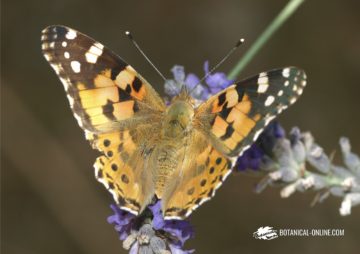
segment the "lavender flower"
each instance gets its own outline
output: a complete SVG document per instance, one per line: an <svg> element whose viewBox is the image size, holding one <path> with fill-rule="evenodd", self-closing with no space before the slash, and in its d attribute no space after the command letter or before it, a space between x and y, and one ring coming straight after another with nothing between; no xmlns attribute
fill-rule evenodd
<svg viewBox="0 0 360 254"><path fill-rule="evenodd" d="M340 215L349 215L352 207L360 203L360 160L358 156L351 152L349 140L346 138L340 138L340 145L343 157L344 166L340 166L332 164L331 159L326 155L321 147L315 143L313 138L310 133L301 133L297 127L293 128L290 133L289 138L285 137L284 131L278 123L272 122L265 130L256 143L251 146L237 161L237 168L239 171L254 170L265 172L269 172L265 178L257 185L256 191L260 192L270 185L285 184L285 186L281 191L281 197L286 198L296 191L303 192L307 190L312 189L319 192L315 198L313 203L321 202L331 194L335 196L344 197L340 209ZM310 166L316 171L309 171Z"/></svg>
<svg viewBox="0 0 360 254"><path fill-rule="evenodd" d="M278 139L285 137L285 131L277 121L271 123L265 128L264 132L260 135L258 139L249 149L244 152L242 156L238 158L235 168L236 170L241 171L249 170L250 169L256 171L260 170L260 168L264 168L269 163L269 159L272 155L272 151Z"/></svg>
<svg viewBox="0 0 360 254"><path fill-rule="evenodd" d="M199 84L200 80L198 76L192 73L185 75L185 71L183 66L175 65L171 70L174 76L174 79L170 79L165 82L165 92L168 96L172 97L176 95L180 92L182 86L186 86L189 91L192 91L191 94L192 97L200 101L204 101L211 96L224 89L233 83L233 80L227 79L226 74L221 72L217 72L209 75L209 62L207 60L204 64L204 69L205 75L209 76L205 80L205 85ZM194 89L195 85L197 87Z"/></svg>
<svg viewBox="0 0 360 254"><path fill-rule="evenodd" d="M114 214L108 217L108 223L115 225L115 230L119 233L119 237L123 242L123 247L132 253L161 254L185 254L192 253L194 250L183 250L184 245L187 240L193 238L194 234L192 227L188 221L168 220L163 219L161 210L161 201L158 201L154 204L149 206L139 217L122 210L115 205L111 205Z"/></svg>
<svg viewBox="0 0 360 254"><path fill-rule="evenodd" d="M206 75L207 75L209 76L205 79L206 83L208 86L211 94L215 94L228 87L229 86L234 83L234 80L229 80L226 75L225 73L219 72L213 73L215 74L208 75L209 72L209 63L207 60L204 65L205 76Z"/></svg>

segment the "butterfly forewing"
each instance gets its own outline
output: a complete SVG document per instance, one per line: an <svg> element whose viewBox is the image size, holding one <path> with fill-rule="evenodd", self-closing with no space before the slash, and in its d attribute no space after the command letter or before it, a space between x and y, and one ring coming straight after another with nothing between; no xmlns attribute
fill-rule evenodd
<svg viewBox="0 0 360 254"><path fill-rule="evenodd" d="M306 74L301 70L294 67L289 67L282 69L278 69L263 73L239 82L231 86L212 97L206 102L200 106L197 113L197 117L201 123L198 127L210 137L214 146L225 154L230 157L237 157L250 145L254 142L267 124L275 117L289 106L295 102L302 93L306 82Z"/></svg>
<svg viewBox="0 0 360 254"><path fill-rule="evenodd" d="M42 46L43 54L55 71L64 85L70 105L79 124L84 129L93 132L108 132L121 126L121 122L128 119L137 117L137 113L144 102L151 106L146 108L158 111L164 109L164 105L161 99L147 82L129 65L102 44L83 34L70 28L62 26L50 26L43 30L42 35Z"/></svg>

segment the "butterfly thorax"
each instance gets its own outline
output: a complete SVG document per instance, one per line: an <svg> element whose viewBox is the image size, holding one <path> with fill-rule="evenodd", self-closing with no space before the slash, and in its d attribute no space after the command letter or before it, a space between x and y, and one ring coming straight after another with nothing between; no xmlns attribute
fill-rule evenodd
<svg viewBox="0 0 360 254"><path fill-rule="evenodd" d="M181 100L176 100L169 106L165 114L162 131L163 138L175 139L184 137L184 136L191 127L192 121L194 114L194 108L189 102Z"/></svg>

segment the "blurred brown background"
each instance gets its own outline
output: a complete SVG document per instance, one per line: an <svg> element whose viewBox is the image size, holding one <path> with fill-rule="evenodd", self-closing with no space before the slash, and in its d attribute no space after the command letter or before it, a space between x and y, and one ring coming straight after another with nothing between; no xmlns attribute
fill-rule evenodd
<svg viewBox="0 0 360 254"><path fill-rule="evenodd" d="M3 0L2 4L1 27L2 138L1 217L1 250L5 253L88 253L125 253L116 233L105 220L111 213L109 205L113 200L103 187L95 181L92 165L98 153L91 149L72 115L61 84L40 53L40 31L50 24L64 24L88 34L107 45L131 64L161 92L163 82L123 35L125 30L131 30L140 45L162 72L171 77L169 70L174 64L184 65L187 70L202 75L203 61L208 60L214 65L240 37L246 38L246 44L221 67L220 71L228 72L285 4L287 0L172 1L168 0L136 1L104 0L100 1L70 0ZM295 125L304 130L310 130L329 154L338 148L338 137L349 136L354 152L360 153L360 89L359 78L360 56L360 3L352 0L336 1L318 0L306 2L277 33L243 72L242 77L272 68L290 65L300 66L307 71L309 83L301 100L280 116L280 121L288 130ZM196 231L196 238L186 245L200 253L359 253L360 207L354 207L351 216L341 217L338 210L342 199L331 197L323 204L309 208L314 193L296 194L288 199L280 199L279 189L268 189L260 195L253 194L253 186L259 179L235 174L229 178L213 200L203 206L192 215L191 219ZM270 241L255 240L251 234L259 227L268 225L277 228L345 228L345 237L288 237Z"/></svg>

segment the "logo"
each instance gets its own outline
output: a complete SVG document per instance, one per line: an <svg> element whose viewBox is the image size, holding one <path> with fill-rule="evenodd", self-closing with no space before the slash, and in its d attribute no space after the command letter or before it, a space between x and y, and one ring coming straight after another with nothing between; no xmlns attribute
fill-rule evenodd
<svg viewBox="0 0 360 254"><path fill-rule="evenodd" d="M259 227L257 231L253 233L254 238L256 239L267 240L271 240L277 238L278 238L278 236L277 231L272 228L274 227L266 226L264 227Z"/></svg>

